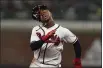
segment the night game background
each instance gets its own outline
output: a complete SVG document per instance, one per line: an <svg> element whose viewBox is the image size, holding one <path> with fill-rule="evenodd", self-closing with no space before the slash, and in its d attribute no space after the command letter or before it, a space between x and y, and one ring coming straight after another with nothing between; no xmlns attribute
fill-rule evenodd
<svg viewBox="0 0 103 68"><path fill-rule="evenodd" d="M101 14L102 4L102 0L1 0L1 37L0 56L0 68L5 67L9 68L10 67L15 68L26 67L28 68L33 58L33 53L30 48L29 43L30 45L30 38L31 32L33 27L41 23L38 22L33 20L31 16L32 5L41 4L46 4L52 13L56 24L57 23L71 30L79 39L81 44L82 50L82 64L84 68L86 67L95 68L101 68L101 61L102 63L101 56L101 46L102 48L101 41ZM74 51L72 44L68 44L70 43L64 45L64 50L62 53L63 57L62 62L62 68L66 68L65 67L69 68L73 67L72 62L75 56Z"/></svg>

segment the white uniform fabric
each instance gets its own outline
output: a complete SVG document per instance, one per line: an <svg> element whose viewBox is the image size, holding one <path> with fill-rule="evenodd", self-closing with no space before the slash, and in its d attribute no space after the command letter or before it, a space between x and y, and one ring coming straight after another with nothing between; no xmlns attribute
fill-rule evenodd
<svg viewBox="0 0 103 68"><path fill-rule="evenodd" d="M55 37L57 34L57 37L53 39L50 38L49 40L53 40L52 41L58 37L59 37L60 42L58 43L60 44L56 44L51 42L47 44L48 43L44 43L41 48L35 51L34 52L34 56L36 60L35 61L31 63L30 67L58 67L59 66L60 68L61 58L62 60L61 53L63 50L63 42L66 42L73 43L77 41L77 37L68 29L58 25L59 24L55 24L55 25L49 28L46 28L40 25L41 27L41 28L38 26L34 27L32 31L30 42L41 40L39 38L36 34L38 31L43 37L44 33L45 35L52 30L57 28L57 29L54 35Z"/></svg>

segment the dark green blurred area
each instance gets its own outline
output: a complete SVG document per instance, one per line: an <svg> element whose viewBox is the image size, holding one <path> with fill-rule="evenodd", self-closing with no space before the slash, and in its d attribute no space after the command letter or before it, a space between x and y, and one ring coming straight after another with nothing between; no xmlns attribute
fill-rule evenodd
<svg viewBox="0 0 103 68"><path fill-rule="evenodd" d="M69 20L83 20L88 21L86 20L96 21L100 21L101 19L101 12L102 4L102 0L25 0L27 1L23 0L1 0L1 19L32 19L31 16L31 10L33 6L34 5L39 4L43 4L47 5L50 10L53 14L54 19Z"/></svg>

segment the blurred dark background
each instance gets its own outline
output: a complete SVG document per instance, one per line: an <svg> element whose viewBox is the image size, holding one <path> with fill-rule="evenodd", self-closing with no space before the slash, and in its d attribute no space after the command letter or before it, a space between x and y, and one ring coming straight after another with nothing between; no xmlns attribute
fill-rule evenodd
<svg viewBox="0 0 103 68"><path fill-rule="evenodd" d="M101 12L102 4L102 0L2 0L0 1L1 3L1 19L32 19L31 16L31 10L33 6L34 5L39 4L43 4L47 5L49 9L50 9L53 14L53 16L55 19L70 20L85 20L100 21L101 19Z"/></svg>
<svg viewBox="0 0 103 68"><path fill-rule="evenodd" d="M75 34L76 34L80 41L82 48L82 62L83 68L101 68L102 64L101 65L102 60L101 53L102 53L101 48L101 25L102 11L101 13L102 7L102 0L2 0L0 1L1 3L0 7L1 11L1 36L0 55L0 68L22 68L28 68L30 64L33 57L33 53L30 48L29 46L30 42L29 43L30 39L31 32L33 27L39 24L38 22L33 20L31 17L31 11L33 6L37 4L43 4L47 5L51 12L52 12L55 22L69 29ZM64 45L64 50L62 54L63 56L62 64L62 68L73 68L72 61L74 58L74 52L73 47L70 43Z"/></svg>

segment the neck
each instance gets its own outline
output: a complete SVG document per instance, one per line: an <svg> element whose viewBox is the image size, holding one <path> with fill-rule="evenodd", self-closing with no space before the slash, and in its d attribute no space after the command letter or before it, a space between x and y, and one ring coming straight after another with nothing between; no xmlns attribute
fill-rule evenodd
<svg viewBox="0 0 103 68"><path fill-rule="evenodd" d="M54 21L52 20L50 20L44 24L44 27L49 28L55 25Z"/></svg>

